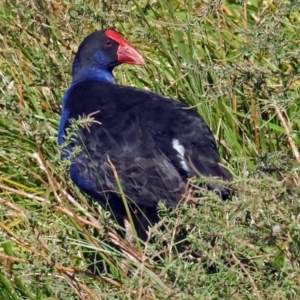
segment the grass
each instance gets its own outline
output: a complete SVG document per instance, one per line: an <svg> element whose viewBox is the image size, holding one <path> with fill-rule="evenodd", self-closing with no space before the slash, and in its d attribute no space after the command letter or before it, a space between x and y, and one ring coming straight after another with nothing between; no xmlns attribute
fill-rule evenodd
<svg viewBox="0 0 300 300"><path fill-rule="evenodd" d="M299 62L300 18L298 1L175 1L114 1L104 2L75 0L39 1L4 1L0 2L0 111L0 191L0 299L262 299L298 299L300 277L299 262L300 237L299 233L300 189L299 164L300 129ZM195 106L213 130L224 162L233 172L238 193L230 202L223 203L212 193L204 194L195 207L183 207L171 212L160 206L161 221L150 230L155 242L146 244L136 250L117 235L117 226L107 213L81 193L71 182L65 171L66 167L59 159L60 151L56 142L61 99L70 82L71 63L79 43L89 32L110 26L118 30L139 49L147 60L146 68L123 66L115 71L117 82L151 90ZM110 271L94 275L91 271L99 261L105 261ZM124 260L130 261L131 276L125 272ZM184 246L179 243L182 232L188 232ZM191 259L190 253L197 254L197 259Z"/></svg>

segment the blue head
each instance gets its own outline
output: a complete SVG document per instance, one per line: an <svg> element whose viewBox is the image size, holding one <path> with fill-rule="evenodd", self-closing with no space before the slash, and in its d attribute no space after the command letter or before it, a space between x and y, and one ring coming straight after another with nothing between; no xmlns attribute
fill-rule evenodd
<svg viewBox="0 0 300 300"><path fill-rule="evenodd" d="M122 63L125 63L141 65L145 64L144 60L139 52L133 47L117 32L111 29L107 29L94 32L84 39L79 48L74 60L72 72L73 79L73 83L79 81L87 79L94 79L103 81L114 82L112 72L115 67Z"/></svg>

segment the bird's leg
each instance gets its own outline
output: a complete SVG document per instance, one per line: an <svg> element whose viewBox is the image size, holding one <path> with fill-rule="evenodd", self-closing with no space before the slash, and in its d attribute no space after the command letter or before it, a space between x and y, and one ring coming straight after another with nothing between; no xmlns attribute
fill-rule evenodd
<svg viewBox="0 0 300 300"><path fill-rule="evenodd" d="M133 233L132 227L129 221L125 216L123 219L125 231L125 238L128 243L132 246L134 247L136 243L135 244L135 239ZM121 265L124 273L127 275L129 274L130 265L131 265L130 261L126 259L122 259L121 261Z"/></svg>
<svg viewBox="0 0 300 300"><path fill-rule="evenodd" d="M101 110L96 110L98 111L93 112L88 115L86 119L87 119L87 122L83 124L85 125L85 127L90 134L90 130L89 127L87 123L88 123L88 120L94 115L99 113L100 111ZM98 123L96 124L102 125L102 124L101 122L96 120L92 120L92 123Z"/></svg>
<svg viewBox="0 0 300 300"><path fill-rule="evenodd" d="M125 237L126 241L127 241L133 246L135 246L135 240L132 227L128 219L126 218L124 218L124 225L126 233L125 232Z"/></svg>

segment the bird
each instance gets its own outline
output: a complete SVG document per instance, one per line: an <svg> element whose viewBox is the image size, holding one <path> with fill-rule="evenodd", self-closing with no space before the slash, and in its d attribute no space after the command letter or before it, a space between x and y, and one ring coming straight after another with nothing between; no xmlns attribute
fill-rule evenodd
<svg viewBox="0 0 300 300"><path fill-rule="evenodd" d="M220 164L221 159L213 133L201 115L195 110L180 102L147 90L116 84L112 70L123 63L144 66L145 61L141 54L117 31L111 28L96 31L87 36L80 45L74 59L72 70L72 81L63 98L58 134L58 143L61 147L66 140L67 132L72 125L72 120L91 120L78 128L76 134L62 153L62 158L70 160L69 174L73 182L85 193L112 212L122 227L128 218L128 206L133 216L138 237L144 240L147 238L147 229L157 217L157 207L159 202L163 202L168 208L175 208L182 200L185 193L188 180L194 176L198 177L219 178L228 182L232 180L232 174ZM224 200L231 196L230 188L212 182L207 184L208 189L216 190ZM72 155L70 154L77 145L81 150ZM126 197L126 205L122 194Z"/></svg>

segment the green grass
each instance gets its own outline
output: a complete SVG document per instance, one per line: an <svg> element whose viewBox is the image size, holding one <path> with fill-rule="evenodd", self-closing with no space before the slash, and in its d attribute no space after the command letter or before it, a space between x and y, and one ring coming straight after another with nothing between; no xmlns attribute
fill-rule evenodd
<svg viewBox="0 0 300 300"><path fill-rule="evenodd" d="M300 196L299 155L296 150L300 148L300 80L299 76L300 6L299 1L175 1L99 1L66 0L29 2L3 0L0 4L0 231L0 299L253 299L298 299L300 278L300 232L299 228ZM202 194L196 206L189 207L183 206L172 212L160 207L161 221L151 229L154 242L133 248L116 234L118 228L108 214L79 191L66 175L66 165L59 160L60 152L56 140L62 97L70 82L71 65L78 46L85 36L94 30L107 27L116 28L139 49L148 62L145 68L124 65L115 71L117 82L158 92L196 107L213 130L225 165L233 172L238 193L230 202L223 203L212 193ZM110 271L96 277L88 268L100 260L105 261ZM124 259L130 262L131 276L124 272ZM185 245L179 243L182 231L187 233ZM197 259L190 259L190 253L197 253Z"/></svg>

